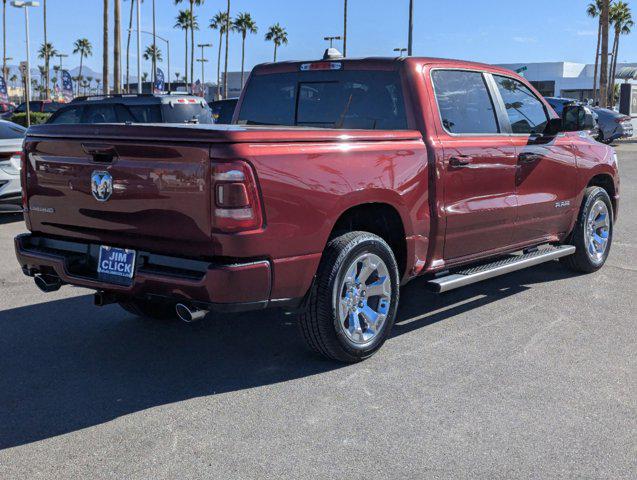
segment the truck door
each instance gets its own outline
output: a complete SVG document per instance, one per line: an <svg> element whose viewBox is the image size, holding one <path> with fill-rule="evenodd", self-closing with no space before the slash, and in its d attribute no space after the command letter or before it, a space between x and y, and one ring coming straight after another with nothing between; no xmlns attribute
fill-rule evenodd
<svg viewBox="0 0 637 480"><path fill-rule="evenodd" d="M552 239L557 235L566 233L579 206L576 201L577 194L576 159L569 136L562 134L551 136L542 135L550 117L544 103L524 83L506 76L492 75L505 111L516 150L517 164L515 184L518 207L515 227L513 231L513 243L532 242Z"/></svg>
<svg viewBox="0 0 637 480"><path fill-rule="evenodd" d="M443 256L445 260L451 260L510 246L512 239L512 228L516 215L515 183L516 161L515 149L508 133L503 132L492 95L492 90L488 86L486 74L480 71L434 69L431 76L440 117L438 140L443 152L439 170L443 180L444 214L446 218L445 244Z"/></svg>

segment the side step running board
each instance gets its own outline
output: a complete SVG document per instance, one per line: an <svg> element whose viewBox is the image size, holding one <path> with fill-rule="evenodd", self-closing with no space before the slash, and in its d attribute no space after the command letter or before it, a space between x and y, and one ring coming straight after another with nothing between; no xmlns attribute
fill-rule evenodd
<svg viewBox="0 0 637 480"><path fill-rule="evenodd" d="M459 271L430 280L427 284L434 292L442 293L474 283L537 265L546 262L573 254L577 249L573 246L565 246L545 248L519 255L513 255L495 262Z"/></svg>

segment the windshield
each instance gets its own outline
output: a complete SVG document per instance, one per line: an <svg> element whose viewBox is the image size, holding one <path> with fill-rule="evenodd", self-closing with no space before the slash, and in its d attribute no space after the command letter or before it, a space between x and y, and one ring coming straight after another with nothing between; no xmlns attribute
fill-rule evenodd
<svg viewBox="0 0 637 480"><path fill-rule="evenodd" d="M207 106L200 103L192 104L184 104L174 103L171 105L167 104L163 106L165 118L165 123L183 123L190 122L194 120L200 124L214 124L211 111Z"/></svg>
<svg viewBox="0 0 637 480"><path fill-rule="evenodd" d="M347 129L408 129L400 78L397 71L364 71L360 70L338 71L308 71L274 74L254 75L248 85L238 119L238 124L301 126Z"/></svg>

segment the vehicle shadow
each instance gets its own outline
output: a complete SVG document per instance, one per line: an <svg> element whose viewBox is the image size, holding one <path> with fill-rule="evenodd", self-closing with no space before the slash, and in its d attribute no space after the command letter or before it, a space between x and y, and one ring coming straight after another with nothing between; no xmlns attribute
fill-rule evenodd
<svg viewBox="0 0 637 480"><path fill-rule="evenodd" d="M194 325L137 319L115 306L94 309L90 295L0 311L0 449L10 448L97 425L137 411L203 396L208 396L303 378L344 367L306 351L301 341L294 316L274 311L219 316ZM424 292L424 282L419 279L403 289L402 304L393 334L397 336L455 316L527 289L529 284L566 278L570 275L558 265L547 265L439 296Z"/></svg>

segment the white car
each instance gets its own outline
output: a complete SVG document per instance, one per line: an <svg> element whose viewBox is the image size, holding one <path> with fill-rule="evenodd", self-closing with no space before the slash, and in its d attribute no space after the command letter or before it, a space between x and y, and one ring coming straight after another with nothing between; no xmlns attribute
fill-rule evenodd
<svg viewBox="0 0 637 480"><path fill-rule="evenodd" d="M24 138L26 134L26 129L14 123L0 120L0 212L12 211L17 212L22 211L21 200L20 166L20 155Z"/></svg>

